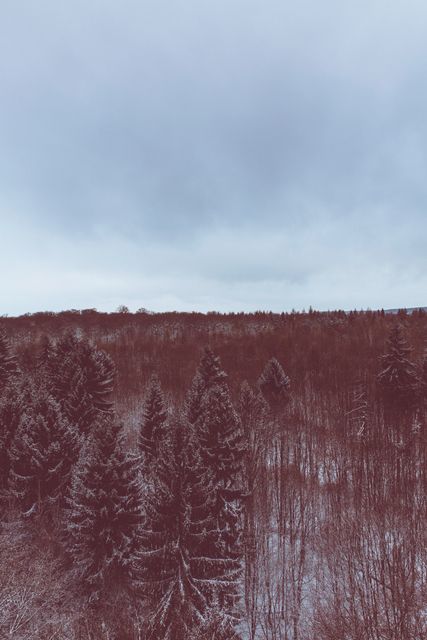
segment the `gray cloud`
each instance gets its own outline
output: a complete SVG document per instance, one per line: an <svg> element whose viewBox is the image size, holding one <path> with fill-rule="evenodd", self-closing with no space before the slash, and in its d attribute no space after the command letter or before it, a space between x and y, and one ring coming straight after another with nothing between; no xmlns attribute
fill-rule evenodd
<svg viewBox="0 0 427 640"><path fill-rule="evenodd" d="M63 3L20 1L3 3L0 12L0 218L6 242L0 265L9 275L0 285L1 312L17 313L36 309L93 306L111 309L121 303L158 309L271 309L396 306L425 304L425 270L427 135L425 118L427 99L424 75L426 7L420 0L390 3L381 0L341 3L336 0L285 3L274 0L122 2Z"/></svg>

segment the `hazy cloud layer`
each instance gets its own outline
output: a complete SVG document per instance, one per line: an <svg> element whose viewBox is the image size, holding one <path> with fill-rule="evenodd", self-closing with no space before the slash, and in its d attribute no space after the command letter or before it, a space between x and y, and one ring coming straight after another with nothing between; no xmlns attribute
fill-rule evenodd
<svg viewBox="0 0 427 640"><path fill-rule="evenodd" d="M101 1L60 3L49 0L6 0L0 6L0 211L2 246L0 253L0 313L21 313L29 310L92 307L111 310L123 302L133 308L223 310L359 307L427 305L426 235L427 169L427 86L425 79L427 8L421 0L324 1L235 0Z"/></svg>

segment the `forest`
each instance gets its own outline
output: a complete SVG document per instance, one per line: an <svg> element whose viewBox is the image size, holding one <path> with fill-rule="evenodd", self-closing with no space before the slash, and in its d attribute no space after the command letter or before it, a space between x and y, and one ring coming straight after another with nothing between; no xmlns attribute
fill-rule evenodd
<svg viewBox="0 0 427 640"><path fill-rule="evenodd" d="M110 315L91 309L0 318L0 638L28 640L424 640L427 636L427 439L427 315L423 309L390 313L379 311L225 314L128 312L125 307Z"/></svg>

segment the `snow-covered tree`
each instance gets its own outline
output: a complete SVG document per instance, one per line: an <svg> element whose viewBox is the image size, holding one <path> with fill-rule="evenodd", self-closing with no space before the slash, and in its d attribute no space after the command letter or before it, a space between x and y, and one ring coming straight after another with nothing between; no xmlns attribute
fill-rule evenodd
<svg viewBox="0 0 427 640"><path fill-rule="evenodd" d="M242 495L242 480L243 460L245 452L245 443L239 418L233 406L227 385L213 385L204 396L202 404L202 412L196 424L196 431L199 442L202 461L204 465L211 473L214 485L216 500L213 514L223 533L228 555L238 554L237 545L239 536L241 499Z"/></svg>
<svg viewBox="0 0 427 640"><path fill-rule="evenodd" d="M272 357L267 363L258 381L258 385L263 395L267 401L270 407L274 411L280 411L287 405L290 399L290 379L285 373L281 365L276 358Z"/></svg>
<svg viewBox="0 0 427 640"><path fill-rule="evenodd" d="M98 413L88 389L86 373L82 368L77 367L70 381L70 388L62 404L64 412L72 423L77 429L80 434L87 435L90 431L96 420Z"/></svg>
<svg viewBox="0 0 427 640"><path fill-rule="evenodd" d="M138 448L143 457L145 470L149 471L150 463L157 457L161 441L164 435L165 428L168 414L164 396L157 376L153 375L150 382L144 404L142 420L138 437Z"/></svg>
<svg viewBox="0 0 427 640"><path fill-rule="evenodd" d="M87 389L98 412L103 413L107 413L111 411L113 407L112 395L115 377L115 366L111 358L104 351L96 349L86 340L81 340L80 355L79 363L86 375Z"/></svg>
<svg viewBox="0 0 427 640"><path fill-rule="evenodd" d="M44 363L45 373L52 394L59 402L64 413L71 423L76 425L83 434L87 435L99 416L111 412L113 404L111 398L114 383L115 367L110 357L104 352L95 348L88 340L79 337L74 333L70 331L65 333L53 348L51 344L45 344L40 357Z"/></svg>
<svg viewBox="0 0 427 640"><path fill-rule="evenodd" d="M206 347L202 356L198 370L199 373L204 383L206 389L225 383L227 380L227 375L222 368L219 356L218 356L208 347Z"/></svg>
<svg viewBox="0 0 427 640"><path fill-rule="evenodd" d="M25 409L26 395L18 384L10 384L5 389L3 394L0 398L0 495L3 496L7 488L9 475L11 446L14 437Z"/></svg>
<svg viewBox="0 0 427 640"><path fill-rule="evenodd" d="M221 543L221 533L213 516L213 508L216 499L212 475L201 462L198 444L189 424L178 418L171 426L166 437L162 443L156 481L148 496L143 538L142 577L145 593L151 598L153 613L148 638L159 640L185 640L204 629L220 594L226 591L234 591L240 571L240 564L236 559L218 557L218 549ZM221 610L221 617L231 628L234 621L229 611Z"/></svg>
<svg viewBox="0 0 427 640"><path fill-rule="evenodd" d="M391 331L387 343L387 350L381 359L381 370L377 378L378 383L383 400L387 409L396 410L406 410L413 407L416 400L419 387L419 378L417 370L414 364L409 358L411 350L403 334L402 328L400 324L396 322Z"/></svg>
<svg viewBox="0 0 427 640"><path fill-rule="evenodd" d="M83 447L78 461L74 468L65 519L66 536L65 547L78 577L92 603L112 591L125 590L136 583L142 513L142 500L140 484L135 462L124 450L122 427L109 416L99 419L90 437Z"/></svg>
<svg viewBox="0 0 427 640"><path fill-rule="evenodd" d="M4 330L0 328L0 393L1 393L9 379L17 371L17 362L16 357L12 351L10 343Z"/></svg>
<svg viewBox="0 0 427 640"><path fill-rule="evenodd" d="M207 346L204 351L198 368L195 376L192 382L186 401L186 412L188 420L191 424L195 424L202 410L202 403L205 393L211 388L216 385L220 386L226 383L227 378L227 374L223 371L219 357Z"/></svg>
<svg viewBox="0 0 427 640"><path fill-rule="evenodd" d="M37 390L32 395L31 402L27 402L11 445L10 458L9 492L23 513L41 515L60 505L68 486L71 467L78 455L79 443L76 433L62 414L58 404L45 390Z"/></svg>

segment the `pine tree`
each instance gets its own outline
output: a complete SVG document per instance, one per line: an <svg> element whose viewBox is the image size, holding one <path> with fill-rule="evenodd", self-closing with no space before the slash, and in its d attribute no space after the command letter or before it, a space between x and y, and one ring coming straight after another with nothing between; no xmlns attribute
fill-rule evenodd
<svg viewBox="0 0 427 640"><path fill-rule="evenodd" d="M208 347L206 347L202 356L199 367L198 372L204 383L206 390L214 386L219 386L225 383L227 379L227 374L222 369L219 357Z"/></svg>
<svg viewBox="0 0 427 640"><path fill-rule="evenodd" d="M214 499L211 509L211 514L218 529L221 533L219 543L215 550L215 558L240 562L242 553L241 542L242 522L241 515L243 495L243 460L245 453L245 444L240 421L231 401L227 385L214 385L205 395L202 404L202 412L196 424L196 431L200 448L202 464L211 474L213 487ZM226 610L232 611L237 594L237 589L228 588L219 593L219 605Z"/></svg>
<svg viewBox="0 0 427 640"><path fill-rule="evenodd" d="M255 499L256 486L260 483L260 471L264 466L265 455L270 445L271 435L268 431L269 422L267 418L268 408L267 403L260 391L255 392L245 380L241 386L239 395L238 410L247 447L245 452L244 465L245 488L247 493L245 497L243 542L244 552L244 594L246 611L253 621L253 613L257 608L257 567L258 559L257 555L258 547L257 517Z"/></svg>
<svg viewBox="0 0 427 640"><path fill-rule="evenodd" d="M290 379L284 372L282 367L276 358L271 358L267 363L258 381L258 385L263 395L267 401L271 409L275 412L281 411L288 403L290 399Z"/></svg>
<svg viewBox="0 0 427 640"><path fill-rule="evenodd" d="M113 405L111 398L113 388L115 372L114 364L109 356L102 351L98 350L85 339L78 338L76 334L70 331L64 334L53 349L49 344L45 344L41 356L45 372L52 395L58 400L64 413L69 420L78 427L83 434L87 435L96 421L97 417L110 413Z"/></svg>
<svg viewBox="0 0 427 640"><path fill-rule="evenodd" d="M377 378L380 391L386 408L395 411L411 409L415 404L419 387L419 378L415 365L409 358L411 350L403 334L401 325L396 322L391 331L387 343L387 350L381 359L381 370Z"/></svg>
<svg viewBox="0 0 427 640"><path fill-rule="evenodd" d="M44 367L49 370L52 365L52 361L55 356L55 347L51 339L47 335L43 335L40 340L37 356L37 368Z"/></svg>
<svg viewBox="0 0 427 640"><path fill-rule="evenodd" d="M186 401L186 410L187 418L191 424L195 424L202 410L202 404L205 393L214 386L221 386L226 383L227 378L227 374L223 371L219 357L207 346L204 351L198 368L189 391Z"/></svg>
<svg viewBox="0 0 427 640"><path fill-rule="evenodd" d="M34 391L31 400L27 403L14 437L10 452L10 464L9 491L22 512L28 515L50 513L55 506L60 506L69 482L71 467L78 455L79 443L75 432L61 413L58 403L44 390Z"/></svg>
<svg viewBox="0 0 427 640"><path fill-rule="evenodd" d="M148 469L151 462L157 458L161 441L164 435L167 418L167 410L163 393L157 376L153 375L150 382L143 409L143 417L139 432L138 443L138 447L140 452L143 456L146 469Z"/></svg>
<svg viewBox="0 0 427 640"><path fill-rule="evenodd" d="M12 352L9 341L4 330L0 328L0 394L11 377L17 370L17 363L16 356Z"/></svg>
<svg viewBox="0 0 427 640"><path fill-rule="evenodd" d="M79 362L81 367L86 374L87 386L87 390L93 401L95 409L100 413L110 413L114 405L111 398L115 377L115 367L113 361L104 351L95 349L87 340L81 341Z"/></svg>
<svg viewBox="0 0 427 640"><path fill-rule="evenodd" d="M0 400L0 493L3 498L7 490L10 467L10 460L11 446L21 418L25 409L25 400L29 393L25 394L18 384L15 384L7 386Z"/></svg>
<svg viewBox="0 0 427 640"><path fill-rule="evenodd" d="M426 412L427 408L427 350L426 350L423 357L421 365L420 391L421 401L421 405L424 412Z"/></svg>
<svg viewBox="0 0 427 640"><path fill-rule="evenodd" d="M188 394L187 394L185 406L187 419L191 424L195 424L200 416L202 408L202 402L203 396L206 390L205 384L200 374L197 372L192 381Z"/></svg>
<svg viewBox="0 0 427 640"><path fill-rule="evenodd" d="M63 406L64 412L70 421L77 429L80 434L87 435L95 423L98 413L94 405L93 399L88 390L86 373L82 368L78 367L71 379L69 391L63 401Z"/></svg>
<svg viewBox="0 0 427 640"><path fill-rule="evenodd" d="M142 576L145 591L155 605L148 638L152 640L185 640L203 629L209 616L218 593L234 588L240 571L240 563L233 559L219 558L217 552L221 536L212 514L215 495L211 474L202 466L197 442L189 425L179 419L170 429L162 444L155 485L148 494L146 520L143 537ZM232 627L232 618L224 611L221 615Z"/></svg>
<svg viewBox="0 0 427 640"><path fill-rule="evenodd" d="M227 374L222 370L219 358L210 349L206 347L187 399L186 411L189 421L194 425L203 466L211 475L213 484L214 500L211 507L211 515L220 533L215 549L210 551L210 555L220 561L234 561L239 565L241 557L241 544L242 467L245 446L239 419L232 405L227 384ZM229 585L226 589L218 591L219 605L222 610L232 612L237 594L236 586Z"/></svg>
<svg viewBox="0 0 427 640"><path fill-rule="evenodd" d="M211 470L217 492L216 517L235 520L235 501L241 497L241 491L238 486L242 479L241 475L245 446L240 420L232 404L227 385L214 385L204 397L202 405L202 413L196 425L196 431L199 440L203 464Z"/></svg>
<svg viewBox="0 0 427 640"><path fill-rule="evenodd" d="M140 530L142 519L142 499L139 479L135 462L124 450L122 427L109 416L99 420L89 439L84 446L73 473L66 517L66 538L65 547L77 574L91 602L95 602L112 591L126 590L136 584L140 541Z"/></svg>

